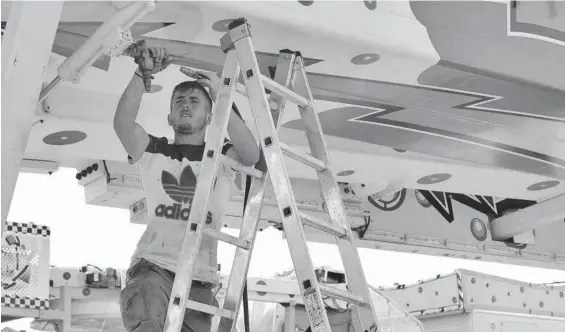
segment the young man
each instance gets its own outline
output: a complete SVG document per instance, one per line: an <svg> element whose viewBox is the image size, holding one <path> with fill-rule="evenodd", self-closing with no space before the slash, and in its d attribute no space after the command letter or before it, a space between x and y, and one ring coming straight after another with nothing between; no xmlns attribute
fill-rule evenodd
<svg viewBox="0 0 565 332"><path fill-rule="evenodd" d="M174 143L170 144L166 137L157 138L147 133L136 121L144 89L143 79L138 68L119 100L114 120L114 129L128 154L128 161L139 169L148 203L149 223L135 250L127 276L126 285L120 296L120 307L124 326L128 332L159 332L163 330L178 259L199 174L204 171L200 167L205 145L206 126L211 122L212 108L219 86L219 78L214 74L199 72L206 78L181 83L173 89L167 121L174 131ZM217 284L217 241L204 235L197 258L190 296L190 300L218 306L211 289ZM231 111L228 127L229 140L224 145L221 152L247 166L254 166L259 160L258 144L240 116ZM221 227L220 220L229 201L234 171L221 165L210 203L206 227ZM209 331L212 317L207 314L187 309L182 330L194 332ZM152 74L164 70L170 63L166 49L149 48L153 61L163 65ZM211 91L208 95L205 86Z"/></svg>

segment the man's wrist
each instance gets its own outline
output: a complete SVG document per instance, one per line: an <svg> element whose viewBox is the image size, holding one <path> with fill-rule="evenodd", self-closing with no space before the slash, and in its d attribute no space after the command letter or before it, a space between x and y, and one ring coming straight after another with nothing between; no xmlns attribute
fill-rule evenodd
<svg viewBox="0 0 565 332"><path fill-rule="evenodd" d="M133 76L134 76L135 79L135 77L143 79L143 77L140 70L138 69L136 69Z"/></svg>

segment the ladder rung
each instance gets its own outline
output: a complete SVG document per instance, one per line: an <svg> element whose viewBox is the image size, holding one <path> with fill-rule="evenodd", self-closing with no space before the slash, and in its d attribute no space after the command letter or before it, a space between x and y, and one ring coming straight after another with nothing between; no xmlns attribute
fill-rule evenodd
<svg viewBox="0 0 565 332"><path fill-rule="evenodd" d="M258 179L262 179L264 175L264 173L252 167L247 166L243 165L237 161L227 156L222 154L220 158L220 162L227 166L231 167L235 170Z"/></svg>
<svg viewBox="0 0 565 332"><path fill-rule="evenodd" d="M354 304L362 306L368 304L364 298L356 296L347 291L344 291L328 285L322 283L318 283L319 287L322 294L330 296L330 297L345 301Z"/></svg>
<svg viewBox="0 0 565 332"><path fill-rule="evenodd" d="M308 100L302 96L265 76L261 75L264 85L269 89L280 95L286 96L287 98L298 106L307 107L309 106Z"/></svg>
<svg viewBox="0 0 565 332"><path fill-rule="evenodd" d="M208 305L198 302L190 300L186 300L186 308L210 314L215 316L219 316L224 317L230 319L234 319L234 315L233 311L228 310L221 308Z"/></svg>
<svg viewBox="0 0 565 332"><path fill-rule="evenodd" d="M303 223L310 226L325 232L341 238L346 236L346 230L342 227L331 224L325 221L320 220L302 212L300 212L299 215Z"/></svg>
<svg viewBox="0 0 565 332"><path fill-rule="evenodd" d="M238 238L214 229L212 228L205 227L204 229L204 233L211 237L215 238L221 241L228 243L246 250L249 250L250 246L250 245L249 241L242 240Z"/></svg>
<svg viewBox="0 0 565 332"><path fill-rule="evenodd" d="M309 155L300 153L295 151L283 142L279 142L280 146L284 154L315 169L319 171L326 171L327 167L326 163L316 158Z"/></svg>

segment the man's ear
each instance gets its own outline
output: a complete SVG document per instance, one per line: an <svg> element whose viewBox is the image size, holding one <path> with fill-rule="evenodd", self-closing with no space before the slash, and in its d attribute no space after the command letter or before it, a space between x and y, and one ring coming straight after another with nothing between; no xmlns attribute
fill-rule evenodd
<svg viewBox="0 0 565 332"><path fill-rule="evenodd" d="M173 125L172 120L172 115L170 112L167 117L168 122L171 127Z"/></svg>
<svg viewBox="0 0 565 332"><path fill-rule="evenodd" d="M211 122L212 117L212 113L213 112L209 111L206 118L206 123L208 126Z"/></svg>

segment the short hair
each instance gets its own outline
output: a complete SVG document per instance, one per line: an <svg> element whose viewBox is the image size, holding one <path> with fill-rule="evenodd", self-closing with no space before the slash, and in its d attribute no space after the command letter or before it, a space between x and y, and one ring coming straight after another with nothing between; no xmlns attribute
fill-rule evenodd
<svg viewBox="0 0 565 332"><path fill-rule="evenodd" d="M200 83L195 81L185 81L176 85L173 90L171 97L170 106L171 111L172 111L173 99L176 92L182 92L194 90L197 90L202 92L208 101L210 105L210 111L212 111L213 106L213 102L208 92L204 86Z"/></svg>

